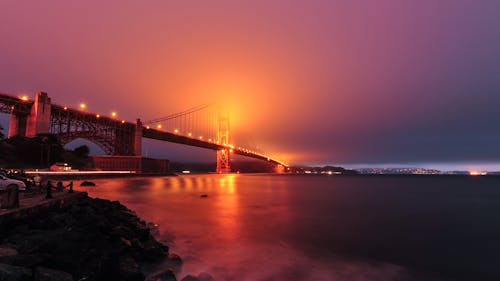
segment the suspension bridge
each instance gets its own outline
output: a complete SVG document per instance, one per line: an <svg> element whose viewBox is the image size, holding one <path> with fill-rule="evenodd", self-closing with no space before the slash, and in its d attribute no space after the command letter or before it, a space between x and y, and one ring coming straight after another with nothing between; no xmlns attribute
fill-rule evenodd
<svg viewBox="0 0 500 281"><path fill-rule="evenodd" d="M47 93L37 92L33 100L23 95L19 97L0 93L0 112L10 114L8 137L18 136L34 137L41 134L53 134L63 146L64 145L78 138L86 139L98 145L107 155L120 156L142 156L142 138L146 138L175 143L212 150L216 152L216 173L227 173L231 171L230 158L232 154L240 155L268 162L276 166L276 171L284 171L286 164L265 154L246 148L233 145L230 141L230 131L229 116L227 112L208 110L214 106L206 105L197 106L181 112L143 122L139 119L133 122L117 119L115 112L108 116L89 112L85 110L85 105L81 104L80 108L73 108L53 103Z"/></svg>

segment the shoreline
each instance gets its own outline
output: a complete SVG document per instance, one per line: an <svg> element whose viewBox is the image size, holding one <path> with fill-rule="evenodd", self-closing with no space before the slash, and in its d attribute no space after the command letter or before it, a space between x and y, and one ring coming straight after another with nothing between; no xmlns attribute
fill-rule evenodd
<svg viewBox="0 0 500 281"><path fill-rule="evenodd" d="M160 280L167 281L177 280L175 275L180 269L182 261L177 255L169 253L169 248L154 238L157 225L143 221L136 213L119 202L90 197L85 193L75 193L69 196L64 195L30 207L33 210L12 210L3 214L10 215L9 219L1 220L0 245L0 280L126 280L130 281L149 280ZM166 263L168 267L159 272L147 275L141 268L158 262ZM74 198L66 201L64 196Z"/></svg>

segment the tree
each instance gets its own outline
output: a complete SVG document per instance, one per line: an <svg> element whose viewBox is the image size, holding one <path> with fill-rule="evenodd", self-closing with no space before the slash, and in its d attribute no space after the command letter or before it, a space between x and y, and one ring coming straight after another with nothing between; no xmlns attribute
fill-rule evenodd
<svg viewBox="0 0 500 281"><path fill-rule="evenodd" d="M4 129L0 124L0 140L2 140L6 137L5 136L3 132L3 128Z"/></svg>
<svg viewBox="0 0 500 281"><path fill-rule="evenodd" d="M83 145L74 149L75 154L80 157L84 158L88 157L88 156L90 152L89 147L87 145Z"/></svg>

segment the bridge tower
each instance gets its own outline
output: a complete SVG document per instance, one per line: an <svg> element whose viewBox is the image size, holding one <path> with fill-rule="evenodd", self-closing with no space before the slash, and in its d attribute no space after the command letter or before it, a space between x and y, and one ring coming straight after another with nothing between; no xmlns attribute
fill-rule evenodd
<svg viewBox="0 0 500 281"><path fill-rule="evenodd" d="M11 114L8 137L16 136L17 135L30 137L34 137L39 134L50 133L51 105L51 100L45 92L38 92L35 96L34 102L29 112L24 112L14 107Z"/></svg>
<svg viewBox="0 0 500 281"><path fill-rule="evenodd" d="M134 155L137 156L142 156L142 142L143 128L142 123L140 119L136 119L136 124L134 132Z"/></svg>
<svg viewBox="0 0 500 281"><path fill-rule="evenodd" d="M218 134L218 143L222 145L229 145L229 112L219 112L217 120ZM226 147L217 151L217 160L216 173L228 173L231 171L230 166L230 148Z"/></svg>
<svg viewBox="0 0 500 281"><path fill-rule="evenodd" d="M26 137L34 137L40 134L45 134L50 132L51 103L51 100L45 92L36 92L34 103L31 109L31 113L28 117L26 131Z"/></svg>

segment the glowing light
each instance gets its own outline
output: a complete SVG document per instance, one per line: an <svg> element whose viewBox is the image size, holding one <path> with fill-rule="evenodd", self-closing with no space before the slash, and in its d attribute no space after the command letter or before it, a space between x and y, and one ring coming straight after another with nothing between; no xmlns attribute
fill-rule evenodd
<svg viewBox="0 0 500 281"><path fill-rule="evenodd" d="M191 137L192 137L192 133L188 133L188 136Z"/></svg>
<svg viewBox="0 0 500 281"><path fill-rule="evenodd" d="M65 105L63 109L66 110L69 108L66 106Z"/></svg>
<svg viewBox="0 0 500 281"><path fill-rule="evenodd" d="M112 117L116 117L117 115L117 113L113 111L112 113L111 111L111 115Z"/></svg>
<svg viewBox="0 0 500 281"><path fill-rule="evenodd" d="M24 101L28 101L28 97L25 95L21 96L20 99Z"/></svg>
<svg viewBox="0 0 500 281"><path fill-rule="evenodd" d="M160 125L159 123L157 126L157 129L161 129L162 127L161 123Z"/></svg>
<svg viewBox="0 0 500 281"><path fill-rule="evenodd" d="M178 129L174 129L174 133L177 134L179 133L179 130Z"/></svg>
<svg viewBox="0 0 500 281"><path fill-rule="evenodd" d="M232 153L233 153L233 149L230 149L229 152Z"/></svg>
<svg viewBox="0 0 500 281"><path fill-rule="evenodd" d="M86 108L87 107L85 103L80 103L79 107L81 108L79 109L83 109L82 110Z"/></svg>
<svg viewBox="0 0 500 281"><path fill-rule="evenodd" d="M150 128L149 124L147 127L146 125L146 129L150 129Z"/></svg>
<svg viewBox="0 0 500 281"><path fill-rule="evenodd" d="M100 118L100 114L96 114L96 118Z"/></svg>
<svg viewBox="0 0 500 281"><path fill-rule="evenodd" d="M487 172L474 171L470 171L469 174L469 175L474 176L482 176L487 174Z"/></svg>
<svg viewBox="0 0 500 281"><path fill-rule="evenodd" d="M121 123L124 124L125 122L125 120L121 120Z"/></svg>
<svg viewBox="0 0 500 281"><path fill-rule="evenodd" d="M210 138L207 140L210 142L212 142L212 139Z"/></svg>
<svg viewBox="0 0 500 281"><path fill-rule="evenodd" d="M203 136L199 136L199 139L202 140L203 138Z"/></svg>

